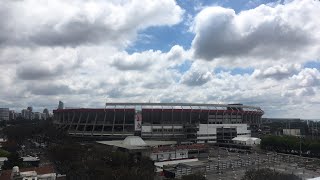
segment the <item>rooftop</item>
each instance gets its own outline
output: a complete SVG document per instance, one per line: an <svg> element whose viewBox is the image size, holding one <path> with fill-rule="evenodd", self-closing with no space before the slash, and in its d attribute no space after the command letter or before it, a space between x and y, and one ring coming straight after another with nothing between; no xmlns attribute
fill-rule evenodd
<svg viewBox="0 0 320 180"><path fill-rule="evenodd" d="M246 141L250 140L254 141L259 139L260 138L248 137L238 136L236 137L231 140L236 141Z"/></svg>
<svg viewBox="0 0 320 180"><path fill-rule="evenodd" d="M46 165L48 166L36 167L28 168L24 168L20 169L21 174L22 172L26 172L35 171L38 175L49 174L53 173L55 172L53 166L51 165ZM1 180L6 180L10 179L12 170L4 170L1 172L0 179Z"/></svg>
<svg viewBox="0 0 320 180"><path fill-rule="evenodd" d="M150 140L144 141L141 137L135 136L128 136L123 140L105 141L97 141L97 143L112 146L114 146L127 149L132 150L146 149L150 147L154 147L168 145L173 145L177 143L176 141L154 141Z"/></svg>

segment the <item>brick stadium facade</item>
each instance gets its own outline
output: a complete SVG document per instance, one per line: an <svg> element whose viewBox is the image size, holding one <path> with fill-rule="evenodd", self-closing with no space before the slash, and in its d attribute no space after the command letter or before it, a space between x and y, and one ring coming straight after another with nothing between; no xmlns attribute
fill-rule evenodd
<svg viewBox="0 0 320 180"><path fill-rule="evenodd" d="M86 137L109 138L114 139L123 138L130 135L138 134L145 139L179 139L191 141L195 141L199 143L223 141L228 140L236 136L250 136L250 131L247 127L257 127L261 122L261 117L264 113L259 107L247 106L240 104L206 104L184 103L106 103L106 108L102 109L89 109L85 108L71 109L60 109L54 110L54 123L58 126L67 130L70 135L80 137Z"/></svg>

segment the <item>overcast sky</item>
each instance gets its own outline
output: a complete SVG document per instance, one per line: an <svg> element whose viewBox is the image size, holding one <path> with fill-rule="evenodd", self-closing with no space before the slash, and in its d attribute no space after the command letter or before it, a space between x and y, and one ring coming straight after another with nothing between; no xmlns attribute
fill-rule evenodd
<svg viewBox="0 0 320 180"><path fill-rule="evenodd" d="M66 0L0 0L0 106L18 110L32 105L37 111L44 108L55 109L61 99L67 107L104 107L104 102L183 102L206 103L240 103L259 106L265 111L264 117L286 117L319 118L320 98L320 2L315 0L284 0L280 1L268 0L218 0L214 1L194 0Z"/></svg>

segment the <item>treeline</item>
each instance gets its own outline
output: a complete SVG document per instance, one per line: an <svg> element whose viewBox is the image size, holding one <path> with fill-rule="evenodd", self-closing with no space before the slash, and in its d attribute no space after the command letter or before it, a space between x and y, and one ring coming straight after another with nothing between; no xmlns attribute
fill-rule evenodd
<svg viewBox="0 0 320 180"><path fill-rule="evenodd" d="M58 140L65 136L66 135L63 131L56 128L53 124L51 120L39 120L35 121L31 121L29 122L23 121L19 121L11 122L12 124L11 125L4 128L3 131L4 135L6 135L9 140L10 141L14 141L20 144L25 140L29 138L34 138L35 136L44 138L43 139L43 140L48 141Z"/></svg>
<svg viewBox="0 0 320 180"><path fill-rule="evenodd" d="M262 149L279 152L284 153L296 154L300 154L300 144L301 146L301 153L305 156L316 157L320 158L320 142L319 140L315 140L305 139L304 138L300 139L300 137L290 136L278 136L270 135L265 137L264 136L261 140L261 144L260 145Z"/></svg>
<svg viewBox="0 0 320 180"><path fill-rule="evenodd" d="M146 157L139 157L122 152L113 152L105 147L94 145L86 145L75 143L69 143L67 144L61 144L51 147L49 150L50 159L54 162L58 171L63 174L66 174L68 179L81 180L99 179L118 180L154 180L154 168L153 161Z"/></svg>

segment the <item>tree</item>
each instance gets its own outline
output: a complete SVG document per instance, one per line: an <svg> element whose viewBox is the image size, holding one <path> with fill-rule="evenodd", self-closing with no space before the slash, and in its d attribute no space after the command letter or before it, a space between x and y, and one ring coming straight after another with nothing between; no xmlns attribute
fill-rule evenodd
<svg viewBox="0 0 320 180"><path fill-rule="evenodd" d="M50 148L49 153L52 160L55 164L60 173L65 173L69 179L99 179L122 180L154 180L154 164L149 158L145 157L141 157L137 160L136 156L127 153L116 151L118 152L113 152L110 150L96 146L91 144L83 145L76 143L71 143L67 144L60 144Z"/></svg>
<svg viewBox="0 0 320 180"><path fill-rule="evenodd" d="M2 144L3 147L2 148L7 151L10 152L17 152L20 148L17 142L13 140L9 140Z"/></svg>
<svg viewBox="0 0 320 180"><path fill-rule="evenodd" d="M244 176L241 180L303 180L297 176L292 174L288 174L282 173L268 169L264 168L266 169L258 169L260 170L253 169L246 172Z"/></svg>
<svg viewBox="0 0 320 180"><path fill-rule="evenodd" d="M20 157L19 157L18 153L12 153L8 156L8 160L6 161L4 161L4 165L2 167L2 169L8 170L6 169L11 169L15 166L23 167L23 159Z"/></svg>
<svg viewBox="0 0 320 180"><path fill-rule="evenodd" d="M200 173L194 173L196 174L191 174L182 176L181 179L182 180L206 180L206 177Z"/></svg>
<svg viewBox="0 0 320 180"><path fill-rule="evenodd" d="M0 149L0 157L9 157L10 156L10 152L6 151L7 150Z"/></svg>

